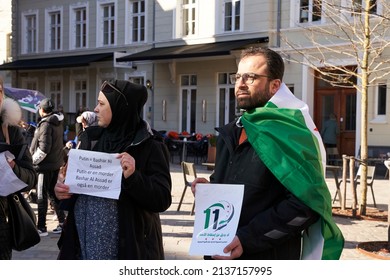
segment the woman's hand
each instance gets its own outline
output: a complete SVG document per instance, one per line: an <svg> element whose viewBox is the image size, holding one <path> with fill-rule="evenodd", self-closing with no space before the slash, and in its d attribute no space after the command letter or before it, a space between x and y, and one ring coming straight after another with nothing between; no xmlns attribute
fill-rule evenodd
<svg viewBox="0 0 390 280"><path fill-rule="evenodd" d="M70 193L69 192L69 186L65 184L64 184L67 166L68 165L65 166L60 168L60 171L58 177L57 182L54 188L54 191L56 196L59 200L68 199L73 195Z"/></svg>
<svg viewBox="0 0 390 280"><path fill-rule="evenodd" d="M8 160L8 163L11 168L12 169L13 169L15 165L15 161L14 160L10 160L9 162Z"/></svg>
<svg viewBox="0 0 390 280"><path fill-rule="evenodd" d="M63 183L62 181L58 180L54 188L54 191L56 196L59 200L68 199L73 195L70 193L69 192L69 186Z"/></svg>
<svg viewBox="0 0 390 280"><path fill-rule="evenodd" d="M126 179L127 178L133 174L135 170L135 160L132 156L125 152L118 154L117 158L120 159L120 163L123 171L123 175Z"/></svg>
<svg viewBox="0 0 390 280"><path fill-rule="evenodd" d="M192 183L191 186L191 190L193 194L194 196L195 194L196 188L196 184L201 183L209 183L209 182L206 178L200 177L196 178Z"/></svg>

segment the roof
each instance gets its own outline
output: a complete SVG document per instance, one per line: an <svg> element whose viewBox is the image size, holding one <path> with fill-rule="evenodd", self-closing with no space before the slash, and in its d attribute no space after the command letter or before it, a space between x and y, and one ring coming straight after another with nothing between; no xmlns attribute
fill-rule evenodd
<svg viewBox="0 0 390 280"><path fill-rule="evenodd" d="M210 43L190 45L173 46L167 47L154 48L126 56L121 57L116 59L117 62L131 61L152 60L175 59L185 58L206 57L211 56L230 55L232 50L240 49L247 45L251 44L268 42L268 36L263 38L249 39L243 40L229 41Z"/></svg>
<svg viewBox="0 0 390 280"><path fill-rule="evenodd" d="M113 53L111 52L109 53L105 53L82 55L76 55L56 57L41 58L31 59L22 59L0 65L0 70L23 70L57 68L74 67L87 66L91 63L106 60L113 60Z"/></svg>

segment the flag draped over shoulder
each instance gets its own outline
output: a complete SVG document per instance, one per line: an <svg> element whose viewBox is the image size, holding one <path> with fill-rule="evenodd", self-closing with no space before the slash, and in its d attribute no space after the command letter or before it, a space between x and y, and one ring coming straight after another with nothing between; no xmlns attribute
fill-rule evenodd
<svg viewBox="0 0 390 280"><path fill-rule="evenodd" d="M303 241L302 259L339 259L344 245L344 239L341 232L333 220L332 216L331 197L324 177L326 165L325 156L325 150L319 133L309 114L308 106L293 95L283 82L281 87L265 106L251 111L245 112L240 119L245 129L249 141L261 159L270 170L287 189L308 206L320 215L320 219L306 231Z"/></svg>

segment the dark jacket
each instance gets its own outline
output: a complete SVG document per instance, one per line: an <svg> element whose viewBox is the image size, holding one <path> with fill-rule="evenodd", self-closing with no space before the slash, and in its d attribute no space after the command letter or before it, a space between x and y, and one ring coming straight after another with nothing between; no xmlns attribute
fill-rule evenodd
<svg viewBox="0 0 390 280"><path fill-rule="evenodd" d="M21 150L20 158L18 158L19 155L15 153L15 165L13 171L20 180L27 184L27 187L21 191L27 191L34 187L37 181L37 177L36 173L33 168L31 156L21 130L18 126L9 125L8 129L10 144L13 145L25 144L24 149ZM8 214L8 210L7 197L0 196L0 247L7 248L11 251L11 245L10 232L9 227L5 224L6 218ZM1 127L0 130L0 142L3 143L5 142L5 138L3 134ZM0 116L0 124L4 122L3 121ZM4 111L6 105L3 103L3 109ZM3 242L7 242L9 244L4 244ZM2 111L0 115L3 116ZM1 258L4 256L0 256L0 260Z"/></svg>
<svg viewBox="0 0 390 280"><path fill-rule="evenodd" d="M209 180L213 183L238 184L245 184L243 203L237 233L236 233L243 247L243 254L239 259L300 259L301 232L318 219L318 215L300 201L283 186L263 163L247 140L238 146L238 141L241 129L233 122L217 130L220 134L217 141L217 149L215 169Z"/></svg>
<svg viewBox="0 0 390 280"><path fill-rule="evenodd" d="M52 113L42 118L38 124L30 147L30 151L33 156L33 162L38 172L59 170L64 163L63 156L63 124L62 126L63 114L58 114ZM42 152L47 155L41 160L36 161L34 153L38 153L37 148Z"/></svg>
<svg viewBox="0 0 390 280"><path fill-rule="evenodd" d="M28 149L26 140L23 135L21 128L12 124L8 124L8 131L11 145L18 145L25 144L21 149L17 149L18 153L20 150L20 154L14 154L15 158L15 165L13 169L14 172L19 179L27 184L27 187L21 191L27 191L31 189L35 186L37 179L36 173L33 168L32 162L31 155ZM4 102L2 110L0 113L0 124L4 123L2 122L8 123L8 120L3 119L4 113L9 105L8 102ZM0 127L0 143L5 143L5 138L2 130Z"/></svg>
<svg viewBox="0 0 390 280"><path fill-rule="evenodd" d="M18 127L13 126L9 126L8 128L10 140L10 144L25 144L21 151L23 153L19 159L15 155L15 165L13 169L14 172L19 179L27 184L27 187L21 191L28 191L34 187L36 183L37 178L36 173L33 168L32 162L31 155L27 147L27 143L24 137L23 137L21 129ZM2 134L1 130L0 134Z"/></svg>
<svg viewBox="0 0 390 280"><path fill-rule="evenodd" d="M151 260L164 259L161 224L160 220L159 213L168 209L171 204L171 180L169 168L169 153L164 143L151 135L145 125L137 133L132 144L125 148L125 151L135 158L136 166L136 172L126 179L122 176L122 182L121 191L118 203L119 221L119 259L136 259ZM59 243L60 250L60 258L67 259L77 258L79 256L77 244L71 244L76 240L65 236L67 231L65 227ZM82 133L80 148L82 149L91 147L91 143L99 134L100 127L91 127ZM73 235L77 235L72 214L72 208L68 208L70 215L67 219L67 227L73 227ZM77 199L77 196L73 195L73 199Z"/></svg>

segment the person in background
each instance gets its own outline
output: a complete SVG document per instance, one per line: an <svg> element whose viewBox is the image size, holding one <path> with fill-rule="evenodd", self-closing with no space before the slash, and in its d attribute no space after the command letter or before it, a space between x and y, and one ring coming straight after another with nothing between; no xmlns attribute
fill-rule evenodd
<svg viewBox="0 0 390 280"><path fill-rule="evenodd" d="M84 133L89 127L98 125L98 121L96 113L92 111L85 111L78 117L77 117L76 121L82 125L82 130L80 134L79 135L77 143L78 143L76 147L78 148L82 140L83 141L89 143L89 140L85 141L87 136L88 135ZM90 149L92 147L88 146L84 148L86 149Z"/></svg>
<svg viewBox="0 0 390 280"><path fill-rule="evenodd" d="M83 130L82 128L82 124L76 121L75 126L75 136L76 146L79 142L79 140L78 139ZM79 106L79 108L76 113L76 120L85 110L86 109L82 106Z"/></svg>
<svg viewBox="0 0 390 280"><path fill-rule="evenodd" d="M67 115L64 111L62 103L57 106L57 110L58 114L62 114L63 115L63 119L62 124L64 132L63 133L63 144L65 145L68 140L69 128L68 120Z"/></svg>
<svg viewBox="0 0 390 280"><path fill-rule="evenodd" d="M231 243L224 248L224 253L230 253L230 256L205 256L205 258L222 259L287 260L294 259L336 259L340 257L344 242L342 234L332 219L331 197L324 176L324 150L320 136L309 114L307 105L296 98L282 81L284 70L284 64L280 55L271 49L253 47L243 51L236 74L231 75L231 82L235 84L235 92L238 108L245 111L239 119L217 129L218 134L215 169L210 178L210 183L237 184L244 184L243 202L237 232ZM196 194L196 184L209 182L206 178L196 178L192 185L192 192Z"/></svg>
<svg viewBox="0 0 390 280"><path fill-rule="evenodd" d="M96 113L92 111L84 111L80 116L76 118L77 123L81 123L82 125L82 131L84 131L87 127L92 126L94 126L98 124L98 121Z"/></svg>
<svg viewBox="0 0 390 280"><path fill-rule="evenodd" d="M22 114L21 109L18 103L9 98L5 99L3 88L3 81L0 77L0 122L1 126L0 135L0 143L15 145L23 144L27 145L25 138L23 137L21 129L17 123L21 120ZM7 160L9 165L17 177L28 186L20 192L27 191L35 186L37 179L36 173L33 167L31 155L27 148L19 155L15 155L14 159L10 158ZM0 260L10 260L12 257L12 234L10 226L8 223L8 208L7 197L0 196ZM0 176L5 175L0 173Z"/></svg>
<svg viewBox="0 0 390 280"><path fill-rule="evenodd" d="M54 112L54 104L51 99L47 98L42 100L39 106L39 114L41 118L36 128L30 148L34 165L38 174L37 194L38 212L38 220L37 225L40 236L48 236L46 224L46 219L48 207L48 198L53 207L59 222L58 226L53 231L53 233L61 233L65 215L64 211L58 208L58 201L54 194L54 187L56 183L59 171L63 164L63 128L62 123L64 115Z"/></svg>
<svg viewBox="0 0 390 280"><path fill-rule="evenodd" d="M329 115L329 119L325 121L321 130L321 135L326 149L327 148L332 148L337 147L337 137L339 133L339 128L337 122L336 116L333 112Z"/></svg>
<svg viewBox="0 0 390 280"><path fill-rule="evenodd" d="M28 132L26 132L28 128L28 124L23 120L21 119L18 124L18 126L22 129L22 133L25 138L27 133Z"/></svg>
<svg viewBox="0 0 390 280"><path fill-rule="evenodd" d="M34 134L36 128L36 124L32 122L28 122L30 123L27 123L27 127L25 131L25 135L28 146L29 148L31 145L31 144Z"/></svg>
<svg viewBox="0 0 390 280"><path fill-rule="evenodd" d="M164 259L161 223L159 213L168 209L172 202L171 191L172 184L169 167L169 154L163 141L150 128L148 123L141 118L141 111L147 100L147 90L143 85L134 84L124 80L116 80L112 83L104 82L101 87L98 98L98 103L94 110L98 120L98 126L90 126L84 132L79 148L108 153L117 153L122 169L121 193L118 200L86 195L69 194L69 187L62 182L64 178L60 176L55 191L63 206L68 208L68 214L62 235L58 243L60 250L59 259L139 259L150 260Z"/></svg>
<svg viewBox="0 0 390 280"><path fill-rule="evenodd" d="M67 164L69 151L73 148L75 148L74 143L73 141L69 141L64 145L63 149L64 163L63 168Z"/></svg>

